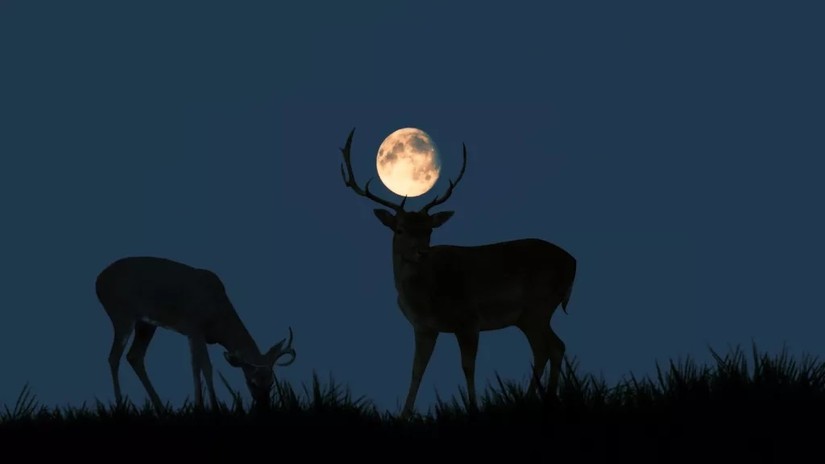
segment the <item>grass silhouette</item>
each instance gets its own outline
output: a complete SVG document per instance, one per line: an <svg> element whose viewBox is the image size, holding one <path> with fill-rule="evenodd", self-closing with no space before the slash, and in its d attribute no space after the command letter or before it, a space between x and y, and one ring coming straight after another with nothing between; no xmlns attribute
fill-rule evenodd
<svg viewBox="0 0 825 464"><path fill-rule="evenodd" d="M656 366L656 376L639 379L632 375L612 386L591 375L579 375L575 362L566 361L557 396L547 395L536 397L525 395L526 382L505 381L500 377L480 395L478 413L468 414L466 394L462 388L458 397L438 399L433 407L406 420L393 413L378 410L366 397L353 398L349 390L331 379L325 386L314 373L311 384L298 389L287 383L276 380L271 410L255 411L220 377L233 396L231 404L222 403L221 411L197 410L189 404L158 414L147 401L141 408L129 403L119 407L98 402L93 407L57 408L40 407L27 384L13 407L6 406L0 417L0 438L8 431L72 430L89 426L114 432L131 428L148 430L150 426L190 426L227 432L212 433L214 447L243 427L250 426L275 433L260 446L271 446L270 441L317 443L313 452L398 445L407 453L458 450L457 456L486 456L498 450L554 460L562 456L579 459L613 459L622 455L653 462L678 462L730 454L739 462L746 459L787 461L789 453L815 449L825 407L825 363L807 355L796 361L783 350L777 357L759 353L754 344L750 360L738 346L724 357L711 349L714 365L702 367L690 359Z"/></svg>

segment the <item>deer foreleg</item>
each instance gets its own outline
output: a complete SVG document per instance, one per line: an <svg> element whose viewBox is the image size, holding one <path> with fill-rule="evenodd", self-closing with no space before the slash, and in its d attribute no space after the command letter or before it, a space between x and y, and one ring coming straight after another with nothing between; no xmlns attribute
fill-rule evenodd
<svg viewBox="0 0 825 464"><path fill-rule="evenodd" d="M206 343L201 339L195 339L192 345L193 366L195 365L199 366L199 372L194 373L196 379L196 394L201 392L201 378L199 374L202 374L205 381L210 401L213 409L218 410L218 402L214 388L213 377L213 368L210 360ZM198 402L199 407L203 406L202 396Z"/></svg>
<svg viewBox="0 0 825 464"><path fill-rule="evenodd" d="M203 394L202 389L201 374L203 367L203 356L201 351L206 349L204 341L198 337L190 337L189 341L192 366L192 371L195 397L194 399L196 408L203 409Z"/></svg>
<svg viewBox="0 0 825 464"><path fill-rule="evenodd" d="M202 370L210 400L213 409L218 411L219 406L214 387L213 378L213 370L206 346L204 343L202 354Z"/></svg>
<svg viewBox="0 0 825 464"><path fill-rule="evenodd" d="M430 359L435 346L438 335L438 332L421 331L415 330L415 352L413 364L411 381L402 416L405 417L409 416L412 412L415 401L420 385L422 378Z"/></svg>

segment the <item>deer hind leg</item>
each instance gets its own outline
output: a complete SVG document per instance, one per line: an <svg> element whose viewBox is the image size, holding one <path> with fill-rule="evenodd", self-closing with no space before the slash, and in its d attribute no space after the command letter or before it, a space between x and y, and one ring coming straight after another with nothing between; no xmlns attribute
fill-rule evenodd
<svg viewBox="0 0 825 464"><path fill-rule="evenodd" d="M163 410L163 405L157 393L153 387L148 377L145 367L144 359L149 345L156 331L156 326L142 321L137 321L134 329L135 335L134 340L126 356L127 361L129 362L148 394L154 406L159 412Z"/></svg>
<svg viewBox="0 0 825 464"><path fill-rule="evenodd" d="M469 409L474 412L477 408L475 382L475 378L474 374L479 336L479 331L471 329L469 330L456 333L457 340L460 348L462 369L466 380L469 404Z"/></svg>
<svg viewBox="0 0 825 464"><path fill-rule="evenodd" d="M132 319L115 317L110 314L114 332L113 339L108 359L113 385L116 403L118 406L122 405L122 397L119 379L119 368L121 359L127 343L132 333L134 326Z"/></svg>
<svg viewBox="0 0 825 464"><path fill-rule="evenodd" d="M516 326L525 334L533 355L533 362L532 375L527 394L532 396L537 393L538 386L546 365L550 357L550 347L548 343L547 326L534 323L522 322Z"/></svg>
<svg viewBox="0 0 825 464"><path fill-rule="evenodd" d="M549 349L550 371L549 391L553 394L557 392L562 363L566 349L566 347L564 343L552 329L548 325L546 333L546 344Z"/></svg>
<svg viewBox="0 0 825 464"><path fill-rule="evenodd" d="M402 412L402 417L408 417L412 412L414 404L421 381L434 349L438 335L438 332L421 331L415 330L415 352L413 364L411 381L404 408Z"/></svg>

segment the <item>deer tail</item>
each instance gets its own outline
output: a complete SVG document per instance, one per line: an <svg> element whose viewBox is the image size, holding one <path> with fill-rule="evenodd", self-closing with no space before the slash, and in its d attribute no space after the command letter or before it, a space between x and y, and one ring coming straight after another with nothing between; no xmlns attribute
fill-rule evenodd
<svg viewBox="0 0 825 464"><path fill-rule="evenodd" d="M568 272L568 282L566 290L563 298L561 304L563 310L567 315L567 308L572 292L576 271L576 260L571 257L571 265Z"/></svg>

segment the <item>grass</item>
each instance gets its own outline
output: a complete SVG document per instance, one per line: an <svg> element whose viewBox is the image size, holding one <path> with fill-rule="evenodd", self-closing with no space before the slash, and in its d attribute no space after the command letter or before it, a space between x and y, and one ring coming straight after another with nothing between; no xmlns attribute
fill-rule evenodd
<svg viewBox="0 0 825 464"><path fill-rule="evenodd" d="M257 446L270 447L274 442L295 444L309 440L317 445L304 450L306 455L356 447L361 455L376 447L398 445L408 453L438 448L443 454L449 445L466 457L477 451L486 458L497 449L553 460L562 455L591 461L626 456L653 462L674 462L729 453L739 459L787 461L790 454L813 450L825 416L825 363L807 355L796 361L783 350L777 357L759 353L754 345L750 357L739 347L724 357L711 350L715 362L702 366L690 359L656 366L656 375L639 379L632 375L612 386L593 376L578 374L575 362L565 362L558 395L535 398L525 395L526 383L499 379L480 394L478 413L468 413L465 391L447 400L439 398L433 408L408 420L378 409L365 397L353 398L349 390L330 379L325 386L315 374L310 385L299 388L277 380L271 411L253 411L221 376L234 399L219 412L198 411L189 404L158 415L147 402L142 406L85 405L75 408L49 408L39 405L27 384L13 407L6 406L0 417L0 433L57 430L66 432L88 427L109 432L131 429L152 433L167 426L195 426L210 433L210 446L234 446L229 437L242 429L249 452ZM250 442L250 430L246 426L255 426L271 439Z"/></svg>

